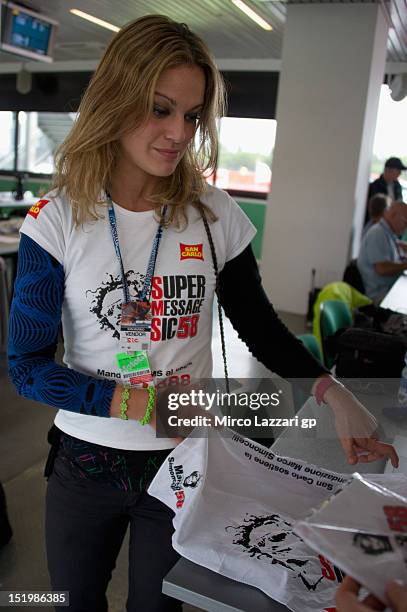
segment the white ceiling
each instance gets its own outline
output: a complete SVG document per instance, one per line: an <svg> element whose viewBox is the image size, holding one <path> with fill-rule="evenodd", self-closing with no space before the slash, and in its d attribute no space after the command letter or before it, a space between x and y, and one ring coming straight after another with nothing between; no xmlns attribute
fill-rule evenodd
<svg viewBox="0 0 407 612"><path fill-rule="evenodd" d="M219 64L221 68L236 68L237 60L244 60L242 67L252 67L254 59L258 60L258 66L270 69L278 69L281 53L287 4L291 2L301 3L330 2L334 0L288 0L284 2L272 0L246 0L249 4L273 26L272 32L265 31L250 20L228 0L25 0L24 5L56 19L60 24L55 51L55 62L69 62L88 61L88 66L100 58L101 53L113 34L104 28L90 23L71 14L68 9L76 8L110 22L120 27L131 20L149 13L158 13L165 14L177 21L185 22L205 40L216 57L226 61L226 65ZM391 26L389 36L387 62L407 62L407 0L355 0L359 2L380 2L388 14ZM21 64L21 58L0 51L0 71L10 68L12 63ZM341 0L347 2L354 0Z"/></svg>

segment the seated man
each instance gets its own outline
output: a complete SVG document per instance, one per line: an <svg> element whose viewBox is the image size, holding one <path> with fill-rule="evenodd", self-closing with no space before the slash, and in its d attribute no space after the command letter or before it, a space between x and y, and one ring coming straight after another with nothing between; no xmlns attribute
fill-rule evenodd
<svg viewBox="0 0 407 612"><path fill-rule="evenodd" d="M384 213L389 207L391 203L390 197L384 194L379 193L370 198L368 205L369 221L365 226L363 232L364 236L370 228L381 219Z"/></svg>
<svg viewBox="0 0 407 612"><path fill-rule="evenodd" d="M370 228L363 238L357 264L365 286L365 292L377 305L383 299L400 274L407 269L407 261L404 256L404 250L399 241L399 237L407 227L407 205L402 202L392 202L390 208L385 211L381 220Z"/></svg>

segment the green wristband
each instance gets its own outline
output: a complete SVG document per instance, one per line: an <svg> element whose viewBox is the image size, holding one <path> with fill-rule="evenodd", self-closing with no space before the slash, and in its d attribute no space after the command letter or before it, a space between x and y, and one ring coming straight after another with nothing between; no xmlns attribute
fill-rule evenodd
<svg viewBox="0 0 407 612"><path fill-rule="evenodd" d="M127 403L130 396L129 388L124 386L121 392L120 411L120 418L124 420L128 420L127 409L128 409L128 405Z"/></svg>
<svg viewBox="0 0 407 612"><path fill-rule="evenodd" d="M149 424L151 420L153 410L155 405L156 395L156 391L155 387L149 385L148 390L148 399L147 404L146 411L142 419L139 420L140 424L144 426L145 425Z"/></svg>

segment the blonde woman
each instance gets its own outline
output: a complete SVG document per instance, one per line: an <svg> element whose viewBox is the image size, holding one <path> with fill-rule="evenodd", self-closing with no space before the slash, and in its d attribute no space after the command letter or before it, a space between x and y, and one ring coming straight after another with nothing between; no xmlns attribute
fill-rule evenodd
<svg viewBox="0 0 407 612"><path fill-rule="evenodd" d="M367 452L361 461L389 455L396 461L394 450L370 437L376 426L373 417L318 364L280 322L265 295L250 246L255 230L235 202L225 193L206 184L202 173L214 165L217 152L215 119L222 113L224 95L222 80L204 43L184 25L158 15L144 17L125 26L110 43L85 93L73 129L59 151L54 189L31 209L22 228L19 268L11 317L9 360L11 376L20 394L59 408L50 440L54 442L47 466L47 553L52 589L70 591L70 611L107 611L106 589L126 531L130 528L128 611L150 612L180 609L180 603L161 594L162 579L178 558L171 545L172 512L146 493L147 485L178 440L155 436L156 389L170 384L187 385L191 379L211 377L211 349L212 309L215 287L214 258L218 264L220 300L239 333L259 360L282 375L313 379L316 398L328 400L335 412L339 428L352 420L362 437L356 440L345 426L341 434L349 462L356 463L362 448ZM54 359L61 319L65 346L64 365L58 365ZM253 316L247 317L247 303L253 308Z"/></svg>

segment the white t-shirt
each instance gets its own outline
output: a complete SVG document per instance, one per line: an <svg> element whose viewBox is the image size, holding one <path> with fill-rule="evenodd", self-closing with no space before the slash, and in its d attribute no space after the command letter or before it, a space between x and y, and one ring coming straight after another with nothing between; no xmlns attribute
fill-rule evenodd
<svg viewBox="0 0 407 612"><path fill-rule="evenodd" d="M94 377L120 381L120 373L115 357L119 350L120 305L124 301L120 269L112 240L107 208L104 218L75 228L70 203L65 197L48 195L42 199L46 202L35 215L27 215L21 230L53 256L64 267L65 283L62 316L65 349L64 362L69 368ZM152 287L152 325L150 363L156 384L174 375L181 383L193 378L210 378L212 371L211 340L215 277L210 249L202 219L195 208L187 207L188 224L184 230L164 229L158 253ZM59 409L54 423L63 431L80 439L115 448L140 450L173 448L175 443L169 438L156 438L154 430L135 421L90 416ZM136 298L142 286L157 226L153 211L133 212L114 204L121 252L126 276L130 281L130 295ZM215 213L219 220L210 225L220 270L247 247L257 231L235 201L225 192L210 186L202 199Z"/></svg>

